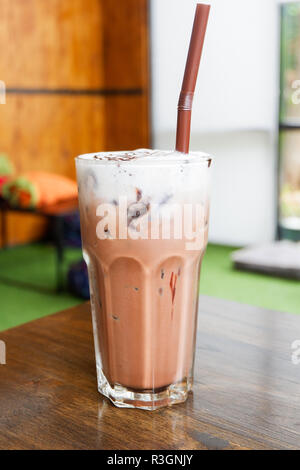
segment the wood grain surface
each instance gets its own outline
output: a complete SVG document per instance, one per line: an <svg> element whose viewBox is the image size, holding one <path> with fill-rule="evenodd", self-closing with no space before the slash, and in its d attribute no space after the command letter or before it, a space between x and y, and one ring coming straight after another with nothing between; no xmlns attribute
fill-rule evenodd
<svg viewBox="0 0 300 470"><path fill-rule="evenodd" d="M117 409L97 392L90 309L88 304L0 333L0 339L6 342L8 364L0 366L0 449L174 449L300 449L300 387L300 366L293 365L291 358L291 344L296 339L300 339L300 317L210 298L202 297L200 303L194 391L185 404L152 412L128 409Z"/></svg>
<svg viewBox="0 0 300 470"><path fill-rule="evenodd" d="M1 46L0 62L1 80L4 80L8 88L58 88L85 89L114 88L118 89L148 87L148 60L147 56L148 36L147 0L124 0L117 2L113 0L25 0L0 0L0 40Z"/></svg>
<svg viewBox="0 0 300 470"><path fill-rule="evenodd" d="M111 96L107 97L89 96L44 95L38 96L10 95L4 108L5 112L6 125L0 127L0 140L2 150L10 154L9 149L14 148L16 170L19 174L29 170L53 171L75 178L75 157L82 153L96 152L104 149L113 150L136 148L144 143L147 138L147 127L141 125L146 105L139 96ZM1 111L0 107L0 124L1 122Z"/></svg>

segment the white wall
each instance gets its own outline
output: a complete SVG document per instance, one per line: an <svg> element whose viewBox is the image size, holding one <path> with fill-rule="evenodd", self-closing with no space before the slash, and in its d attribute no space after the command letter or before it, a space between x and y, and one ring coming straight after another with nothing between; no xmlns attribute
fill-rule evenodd
<svg viewBox="0 0 300 470"><path fill-rule="evenodd" d="M271 240L275 234L276 179L275 175L276 155L274 142L278 96L278 58L279 54L278 29L278 6L275 0L213 0L205 45L194 102L193 113L191 148L208 151L215 156L214 168L210 240L216 242L239 245ZM192 0L151 0L152 33L153 117L154 145L159 148L173 148L175 139L176 109L191 31L196 1Z"/></svg>
<svg viewBox="0 0 300 470"><path fill-rule="evenodd" d="M275 173L274 142L271 134L263 131L229 131L225 132L205 133L195 135L190 149L195 150L202 148L213 156L212 175L212 190L210 224L209 236L210 242L226 244L234 246L242 246L255 243L266 242L274 238L276 225L276 207L274 203L276 191ZM156 138L157 148L170 148L174 141L173 133L160 133Z"/></svg>

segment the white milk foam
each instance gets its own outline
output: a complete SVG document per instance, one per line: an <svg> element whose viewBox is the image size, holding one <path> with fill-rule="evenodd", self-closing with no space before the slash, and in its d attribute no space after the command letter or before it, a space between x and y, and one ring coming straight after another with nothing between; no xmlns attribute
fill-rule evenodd
<svg viewBox="0 0 300 470"><path fill-rule="evenodd" d="M118 201L119 196L126 196L129 204L136 201L138 192L142 201L146 203L164 205L170 203L199 203L206 204L208 195L210 156L204 153L194 153L184 154L178 152L142 149L132 151L116 152L104 152L81 155L76 159L77 176L80 198L91 203L93 198L97 201L113 204Z"/></svg>

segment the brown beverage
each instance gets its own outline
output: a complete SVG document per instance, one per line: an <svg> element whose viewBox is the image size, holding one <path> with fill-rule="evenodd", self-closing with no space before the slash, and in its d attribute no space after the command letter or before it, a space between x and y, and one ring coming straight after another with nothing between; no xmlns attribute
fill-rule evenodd
<svg viewBox="0 0 300 470"><path fill-rule="evenodd" d="M207 155L143 150L132 152L90 154L78 157L76 161L84 258L88 264L92 310L98 382L99 391L113 401L117 406L135 407L150 409L184 401L192 385L200 266L207 242L209 203L209 167L211 161Z"/></svg>

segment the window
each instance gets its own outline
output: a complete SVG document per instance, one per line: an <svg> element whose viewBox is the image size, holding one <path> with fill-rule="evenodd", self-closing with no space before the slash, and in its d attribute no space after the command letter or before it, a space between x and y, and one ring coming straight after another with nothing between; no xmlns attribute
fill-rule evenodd
<svg viewBox="0 0 300 470"><path fill-rule="evenodd" d="M281 91L280 114L280 148L279 146L280 160L279 191L279 223L281 235L288 238L300 239L300 3L291 3L282 5L281 10Z"/></svg>

